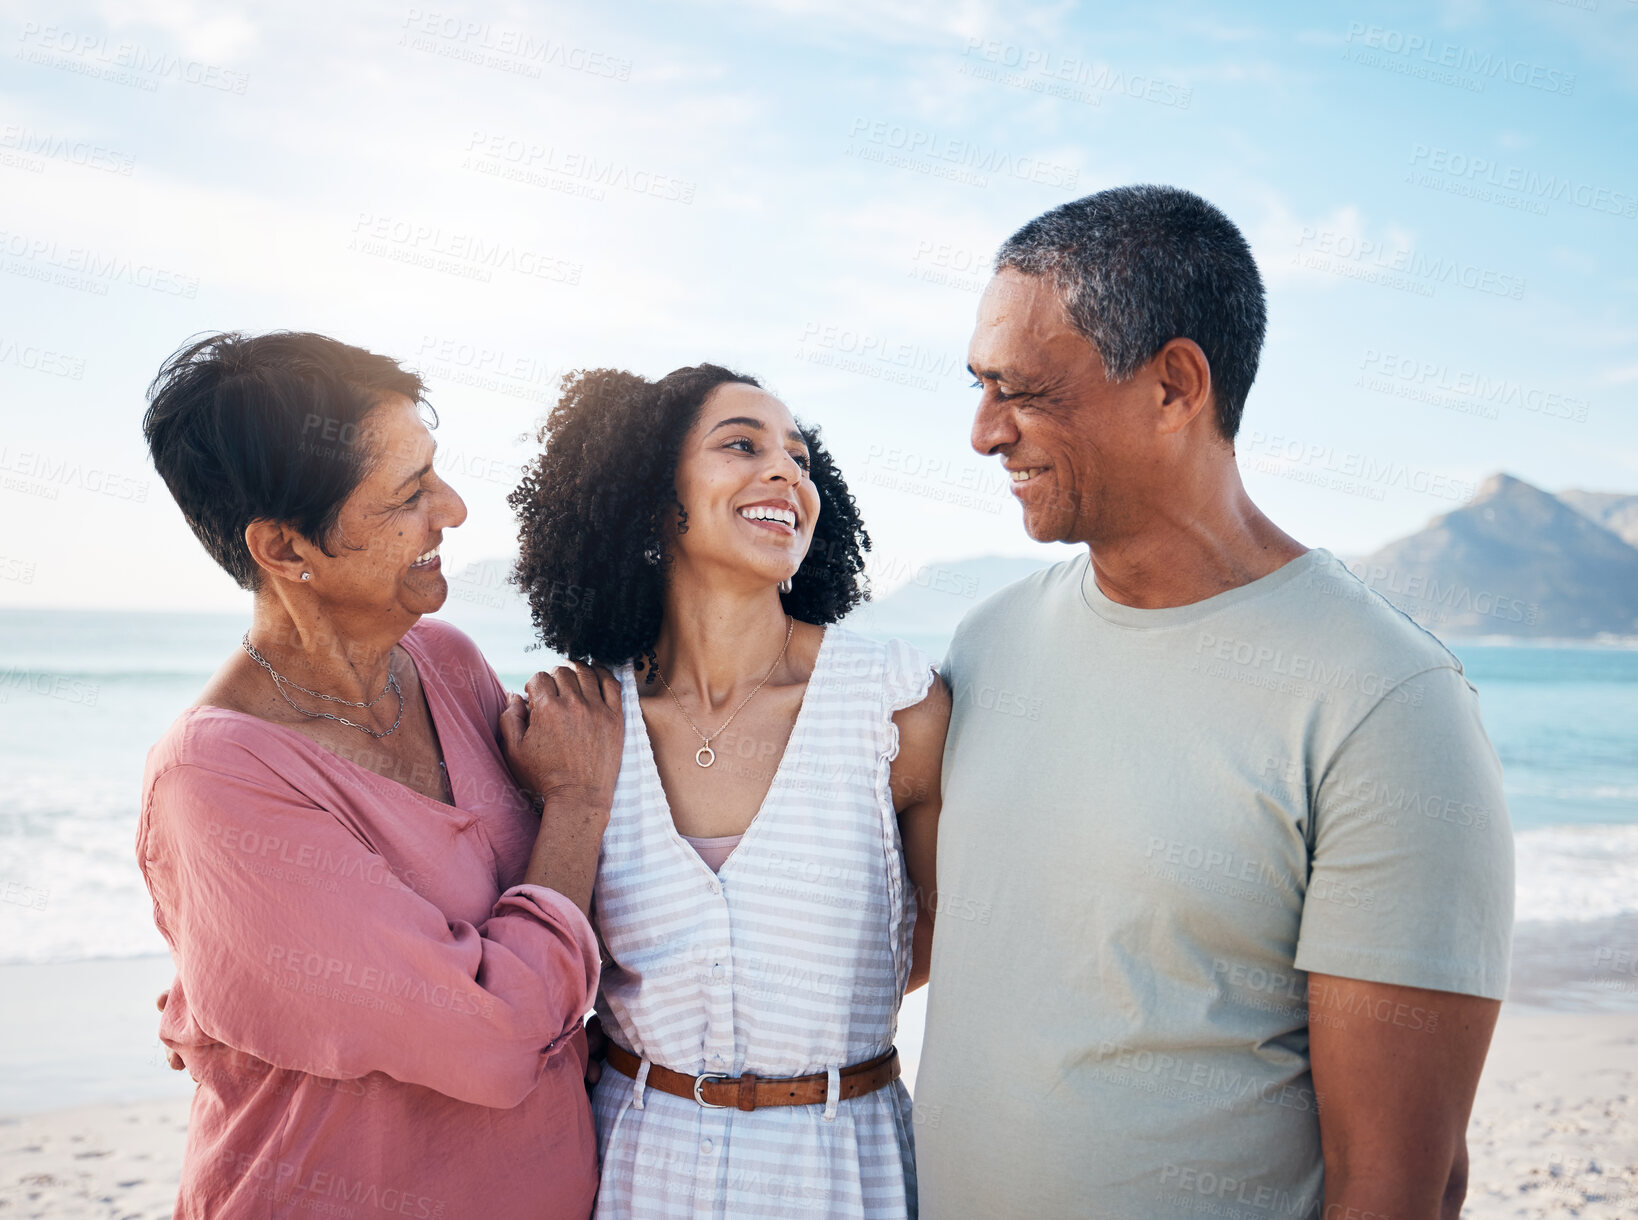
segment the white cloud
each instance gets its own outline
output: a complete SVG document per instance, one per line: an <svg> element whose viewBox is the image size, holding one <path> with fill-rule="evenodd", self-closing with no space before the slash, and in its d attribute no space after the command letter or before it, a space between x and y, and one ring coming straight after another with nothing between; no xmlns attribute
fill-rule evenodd
<svg viewBox="0 0 1638 1220"><path fill-rule="evenodd" d="M194 59L226 66L248 54L257 42L257 25L243 13L224 12L220 4L189 0L99 0L94 9L112 33L123 36L149 29L162 33L184 54Z"/></svg>
<svg viewBox="0 0 1638 1220"><path fill-rule="evenodd" d="M777 6L701 0L683 10L606 11L575 0L546 9L518 0L444 6L490 32L399 46L411 6L259 5L247 20L191 0L137 6L66 1L53 14L65 26L227 65L250 78L243 95L163 79L152 92L21 61L7 75L4 122L97 142L134 156L129 177L55 161L38 173L0 166L5 231L159 264L199 278L197 297L181 300L115 283L106 296L6 275L0 286L0 337L57 347L86 361L81 382L0 366L0 396L24 407L18 442L99 454L118 470L145 469L135 422L152 369L188 333L227 326L321 328L431 369L449 447L474 456L466 559L509 542L503 469L544 404L511 383L487 388L437 356L444 343L482 347L543 369L614 363L650 374L709 357L768 378L802 415L821 424L855 483L884 554L908 560L1025 547L1015 512L968 511L868 479L886 449L910 449L959 473L987 465L966 447L972 400L958 371L916 389L808 358L802 337L815 321L962 360L990 252L1017 225L1063 200L1122 182L1170 180L1200 191L1241 217L1269 283L1273 327L1253 410L1262 426L1326 436L1310 419L1365 343L1431 355L1460 348L1483 366L1591 396L1601 369L1610 377L1580 451L1533 420L1487 427L1373 394L1368 411L1324 416L1350 444L1417 455L1472 451L1474 469L1507 466L1544 479L1571 460L1594 482L1620 485L1638 429L1614 403L1632 369L1631 301L1638 275L1616 229L1512 229L1434 192L1405 191L1390 173L1435 103L1404 82L1360 74L1339 87L1321 63L1344 32L1224 19L1198 21L985 2L786 0ZM185 601L221 584L158 489L140 513L91 496L14 503L33 553L74 558L2 597L94 599L105 574L149 597ZM1386 250L1426 243L1430 255L1517 247L1532 276L1529 307L1442 295L1435 303L1374 288L1314 294L1351 281L1325 268L1289 267L1307 232ZM413 242L372 254L348 249L361 214L573 260L584 269L577 288L497 270L487 283L417 267ZM964 148L1041 159L1079 172L1073 185L1049 186L1000 175L983 187L940 178L934 157L908 167L844 153L856 117L915 126ZM961 71L986 60L985 40L1199 87L1189 108L1165 107L1110 89L1093 105ZM1546 100L1500 134L1493 113L1444 113L1452 145L1476 149L1525 138L1598 156L1610 142L1586 124L1578 97ZM1416 506L1371 507L1277 478L1266 491L1313 536L1373 539ZM630 79L611 79L493 50L499 30L627 59ZM1297 148L1287 136L1293 106L1351 136L1341 147ZM636 173L690 182L691 205L629 189ZM526 149L476 169L490 136ZM0 0L14 27L39 16L38 3ZM1392 104L1360 104L1375 81ZM1538 54L1568 60L1562 42Z"/></svg>

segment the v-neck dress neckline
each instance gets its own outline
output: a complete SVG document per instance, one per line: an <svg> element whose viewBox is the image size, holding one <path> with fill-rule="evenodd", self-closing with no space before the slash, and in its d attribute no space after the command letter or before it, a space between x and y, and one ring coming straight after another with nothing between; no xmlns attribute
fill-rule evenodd
<svg viewBox="0 0 1638 1220"><path fill-rule="evenodd" d="M747 841L755 843L758 827L778 795L787 770L787 759L798 756L813 700L814 685L821 680L835 630L825 628L786 745L767 790L750 822L739 837L740 841L718 871L713 871L677 828L653 750L653 743L643 716L633 668L629 664L620 671L626 697L631 699L636 722L637 733L640 760L653 791L659 794L658 811L678 849L686 853L715 883L745 854Z"/></svg>

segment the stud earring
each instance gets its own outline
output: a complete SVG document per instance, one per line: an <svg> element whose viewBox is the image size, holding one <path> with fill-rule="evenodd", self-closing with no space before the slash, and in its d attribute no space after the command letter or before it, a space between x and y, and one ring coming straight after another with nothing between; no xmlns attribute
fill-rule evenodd
<svg viewBox="0 0 1638 1220"><path fill-rule="evenodd" d="M310 580L310 572L303 571L301 575L300 579L305 582Z"/></svg>

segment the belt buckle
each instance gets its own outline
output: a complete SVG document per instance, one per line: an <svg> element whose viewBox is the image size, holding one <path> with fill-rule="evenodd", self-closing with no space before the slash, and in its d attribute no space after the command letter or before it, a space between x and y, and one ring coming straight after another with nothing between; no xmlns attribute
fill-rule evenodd
<svg viewBox="0 0 1638 1220"><path fill-rule="evenodd" d="M701 1091L704 1084L713 1080L724 1080L732 1078L727 1074L713 1073L704 1073L695 1078L692 1091L694 1100L703 1108L710 1108L725 1109L734 1107L709 1102L704 1099Z"/></svg>

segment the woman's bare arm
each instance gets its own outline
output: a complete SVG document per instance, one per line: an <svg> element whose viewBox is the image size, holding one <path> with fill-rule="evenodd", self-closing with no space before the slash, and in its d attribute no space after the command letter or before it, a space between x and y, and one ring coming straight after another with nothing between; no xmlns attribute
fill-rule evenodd
<svg viewBox="0 0 1638 1220"><path fill-rule="evenodd" d="M900 734L900 750L892 765L891 786L898 815L910 883L918 902L908 990L914 990L928 981L937 900L936 863L938 825L942 802L940 784L945 741L951 712L951 694L943 679L936 675L928 695L920 704L899 711L894 718Z"/></svg>

